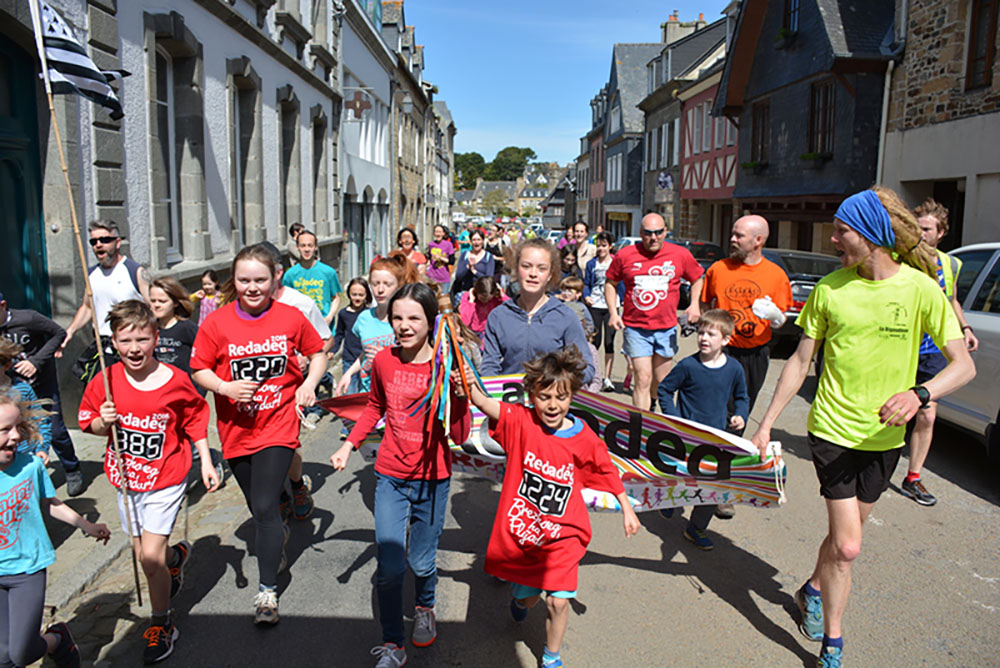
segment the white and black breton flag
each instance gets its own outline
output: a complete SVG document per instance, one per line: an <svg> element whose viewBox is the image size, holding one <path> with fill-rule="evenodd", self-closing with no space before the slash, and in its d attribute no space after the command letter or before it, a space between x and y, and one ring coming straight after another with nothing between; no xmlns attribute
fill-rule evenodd
<svg viewBox="0 0 1000 668"><path fill-rule="evenodd" d="M118 71L101 71L89 56L85 48L77 39L61 16L43 0L29 0L36 32L36 42L43 65L47 64L52 93L75 93L84 96L108 109L112 119L121 119L124 115L121 103L109 82L128 73Z"/></svg>

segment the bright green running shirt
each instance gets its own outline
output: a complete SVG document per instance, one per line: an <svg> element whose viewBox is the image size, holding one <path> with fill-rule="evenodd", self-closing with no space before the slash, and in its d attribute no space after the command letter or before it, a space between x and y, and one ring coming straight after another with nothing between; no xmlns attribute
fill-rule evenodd
<svg viewBox="0 0 1000 668"><path fill-rule="evenodd" d="M904 264L895 276L881 282L860 277L855 268L837 270L819 281L796 321L805 335L818 341L824 341L824 368L807 422L810 433L841 446L870 451L883 451L901 447L904 441L905 428L882 425L877 412L890 397L913 386L918 360L918 351L923 331L928 333L942 350L945 342L963 338L956 316L939 285L926 275Z"/></svg>

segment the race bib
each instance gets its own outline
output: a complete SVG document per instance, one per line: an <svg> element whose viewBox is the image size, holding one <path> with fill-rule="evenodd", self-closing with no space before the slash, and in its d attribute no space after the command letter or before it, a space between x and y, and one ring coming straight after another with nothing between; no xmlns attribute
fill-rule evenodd
<svg viewBox="0 0 1000 668"><path fill-rule="evenodd" d="M270 378L282 377L285 373L287 361L287 355L264 355L230 360L232 381L247 380L259 383Z"/></svg>
<svg viewBox="0 0 1000 668"><path fill-rule="evenodd" d="M642 291L668 291L671 276L661 275L640 275L635 277L635 289Z"/></svg>

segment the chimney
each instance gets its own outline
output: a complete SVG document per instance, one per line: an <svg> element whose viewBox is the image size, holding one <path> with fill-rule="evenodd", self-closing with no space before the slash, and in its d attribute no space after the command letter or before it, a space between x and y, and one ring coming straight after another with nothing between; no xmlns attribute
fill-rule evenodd
<svg viewBox="0 0 1000 668"><path fill-rule="evenodd" d="M693 33L706 27L707 23L704 18L704 14L700 13L697 21L692 21L680 22L678 10L674 10L666 23L661 24L662 34L662 42L669 45Z"/></svg>

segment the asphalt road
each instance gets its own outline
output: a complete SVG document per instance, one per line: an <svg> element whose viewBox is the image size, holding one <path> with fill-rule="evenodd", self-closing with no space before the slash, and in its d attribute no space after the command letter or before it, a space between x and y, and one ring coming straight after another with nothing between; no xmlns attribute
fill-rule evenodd
<svg viewBox="0 0 1000 668"><path fill-rule="evenodd" d="M756 666L813 666L818 645L801 638L794 623L792 593L810 573L827 520L805 441L806 398L816 382L812 376L779 423L774 435L783 442L788 466L788 504L772 511L739 506L734 521L714 521L709 531L717 549L703 554L680 536L686 520L644 513L640 535L625 541L619 515L591 515L595 536L580 570L579 599L575 601L563 653L567 667L752 665ZM181 633L175 653L163 666L240 666L291 665L348 667L374 665L369 650L380 642L373 592L375 560L372 508L374 483L371 465L356 457L345 472L335 474L325 462L339 442L339 423L324 422L306 440L306 473L312 478L317 509L309 521L294 523L289 549L290 570L280 578L280 625L258 629L251 624L257 565L248 546L253 528L234 482L225 488L226 503L212 503L212 515L199 524L196 503L187 526L227 527L217 535L191 536L196 545L185 586L173 603ZM883 496L867 525L846 620L847 666L998 666L1000 660L1000 494L997 469L964 434L940 428L925 474L926 486L941 499L936 507L924 509L892 489ZM508 589L483 573L482 563L499 489L487 481L456 475L439 555L438 640L430 649L408 648L410 667L534 667L544 645L544 611L539 607L519 626L507 615ZM82 594L69 621L74 628L87 622L93 634L107 633L101 653L104 665L138 666L142 645L140 619L149 611L127 606L129 570L124 559ZM754 414L763 414L783 362L776 359ZM95 626L92 616L120 617ZM905 456L892 480L902 482ZM412 581L405 596L412 611Z"/></svg>

